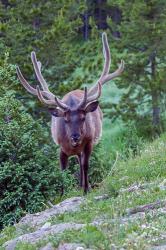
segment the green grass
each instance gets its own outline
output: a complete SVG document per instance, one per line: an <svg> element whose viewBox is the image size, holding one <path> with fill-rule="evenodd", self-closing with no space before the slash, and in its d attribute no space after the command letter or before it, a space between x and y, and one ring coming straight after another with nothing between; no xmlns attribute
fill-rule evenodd
<svg viewBox="0 0 166 250"><path fill-rule="evenodd" d="M114 155L116 152L117 151L122 151L123 149L123 144L121 140L122 140L122 134L124 133L125 129L123 124L122 121L118 120L118 121L111 122L111 120L107 118L104 118L103 123L103 132L102 136L103 146L105 150L108 154L110 154Z"/></svg>
<svg viewBox="0 0 166 250"><path fill-rule="evenodd" d="M132 121L130 125L130 123L126 126L123 121L119 118L115 120L111 120L111 119L107 117L107 112L110 112L111 108L111 104L118 104L119 101L122 95L126 90L124 89L118 89L114 82L110 81L112 82L110 82L103 86L101 100L100 98L101 105L105 104L109 104L109 108L107 109L102 109L104 114L103 124L102 141L103 146L105 151L109 156L111 160L115 159L117 152L118 152L123 155L126 150L125 148L130 148L130 144L132 144L128 141L130 137L135 143L139 144L138 140L138 136L133 134L133 132L138 133L134 130L137 130L133 126ZM125 142L127 138L127 142L125 144Z"/></svg>
<svg viewBox="0 0 166 250"><path fill-rule="evenodd" d="M151 245L160 244L166 242L165 234L166 228L166 214L160 209L154 211L150 210L145 213L143 217L135 219L122 223L122 218L127 218L128 214L128 209L160 200L166 200L166 134L164 134L152 143L148 143L142 147L142 149L136 157L131 156L128 160L122 161L121 159L117 159L114 169L101 184L100 188L94 190L87 195L87 200L86 204L81 206L81 210L73 213L67 213L54 217L49 220L52 225L59 223L68 222L84 223L87 226L81 230L76 231L74 230L66 231L62 234L50 236L48 240L56 247L62 242L81 243L85 244L88 247L101 250L118 249L151 249ZM2 233L0 240L1 245L6 241L16 236L16 232L13 227L7 227ZM41 241L35 246L28 244L19 243L16 249L19 250L29 249L30 250L37 249L41 246L45 245L47 241ZM128 192L127 190L131 185L135 185L146 184L144 189L140 189L134 192ZM107 200L97 201L94 200L94 196L106 193L110 196ZM90 225L90 223L97 219L104 220L103 224L99 227ZM77 191L68 194L68 198L74 195L78 195ZM165 188L160 188L161 183Z"/></svg>
<svg viewBox="0 0 166 250"><path fill-rule="evenodd" d="M107 110L104 110L103 130L102 140L104 141L103 146L104 144L105 151L109 153L113 151L121 150L121 146L120 139L121 135L124 131L124 125L122 121L120 120L114 121L114 122L107 118L105 114L107 113ZM114 82L110 82L105 85L104 85L102 89L101 104L109 103L111 107L111 103L118 103L121 96L124 91L117 88Z"/></svg>

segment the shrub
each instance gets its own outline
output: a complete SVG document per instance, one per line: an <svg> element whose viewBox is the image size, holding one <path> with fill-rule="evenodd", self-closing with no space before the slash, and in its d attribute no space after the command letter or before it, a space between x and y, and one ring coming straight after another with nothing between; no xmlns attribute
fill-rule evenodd
<svg viewBox="0 0 166 250"><path fill-rule="evenodd" d="M56 146L51 142L51 138L47 131L48 129L42 127L39 121L34 121L30 114L25 113L24 109L20 102L13 98L14 97L10 94L0 98L0 179L0 228L4 225L11 224L17 221L26 212L36 212L42 209L46 201L60 194L61 190L62 180L65 186L65 190L68 190L72 179L70 175L62 174L59 168L56 155Z"/></svg>
<svg viewBox="0 0 166 250"><path fill-rule="evenodd" d="M98 145L95 146L93 151L92 154L90 161L89 178L90 182L92 186L96 186L99 182L101 182L106 175L108 171L109 166L108 162L108 158L105 152L104 153L103 142L102 140Z"/></svg>
<svg viewBox="0 0 166 250"><path fill-rule="evenodd" d="M126 129L123 134L122 136L123 146L124 148L122 152L123 156L128 158L130 156L135 156L139 153L143 146L143 139L140 135L137 127L135 123L136 122L128 122L126 125Z"/></svg>

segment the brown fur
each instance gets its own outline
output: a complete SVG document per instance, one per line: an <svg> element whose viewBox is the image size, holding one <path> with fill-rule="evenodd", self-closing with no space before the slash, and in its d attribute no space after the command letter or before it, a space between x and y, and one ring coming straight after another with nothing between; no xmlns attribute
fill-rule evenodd
<svg viewBox="0 0 166 250"><path fill-rule="evenodd" d="M69 156L73 155L77 155L81 153L87 141L91 141L93 145L94 144L97 144L101 136L102 132L102 119L103 115L101 110L99 106L94 112L90 113L87 114L86 117L84 129L84 139L81 145L76 148L73 148L70 144L70 142L67 134L64 127L62 128L61 126L62 122L62 118L60 117L56 117L52 116L51 129L53 139L56 144L61 146L61 147L65 153ZM81 90L75 90L68 93L63 97L62 102L67 103L69 97L72 96L76 97L80 102L83 97L83 93L85 93Z"/></svg>
<svg viewBox="0 0 166 250"><path fill-rule="evenodd" d="M89 164L89 160L94 144L97 144L101 136L102 132L102 116L103 118L102 112L99 105L96 110L92 112L87 113L85 119L83 126L82 139L81 144L74 148L71 143L70 136L67 131L65 126L64 117L56 117L52 116L51 129L53 139L56 144L60 145L61 149L60 158L60 162L62 170L66 169L68 160L68 157L74 155L78 156L79 161L80 165L80 185L83 186L85 194L89 190L88 183L88 175L87 175ZM74 90L65 95L62 100L65 104L70 105L71 100L78 104L82 100L84 92L80 90ZM76 108L75 104L70 108L72 109Z"/></svg>

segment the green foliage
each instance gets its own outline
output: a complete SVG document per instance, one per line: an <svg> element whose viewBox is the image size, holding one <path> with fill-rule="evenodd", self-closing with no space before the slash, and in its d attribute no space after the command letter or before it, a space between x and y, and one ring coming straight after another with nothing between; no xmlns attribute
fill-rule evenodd
<svg viewBox="0 0 166 250"><path fill-rule="evenodd" d="M2 244L9 240L15 237L16 233L16 228L11 226L7 226L9 227L5 227L1 232L0 242L0 246L4 245Z"/></svg>
<svg viewBox="0 0 166 250"><path fill-rule="evenodd" d="M127 125L126 129L123 132L120 138L119 138L122 145L123 145L121 150L120 152L122 156L124 159L128 159L131 156L135 156L139 153L143 146L143 139L140 135L138 131L134 122L128 122Z"/></svg>
<svg viewBox="0 0 166 250"><path fill-rule="evenodd" d="M88 247L94 246L98 249L107 249L109 242L107 238L105 237L104 233L95 226L92 226L88 225L81 231L66 231L63 236L62 235L61 242L64 238L65 241L70 242L73 240L71 239L76 239L75 242L82 243L83 243ZM57 236L53 241L54 245L57 246L60 241Z"/></svg>
<svg viewBox="0 0 166 250"><path fill-rule="evenodd" d="M24 111L24 109L20 102L14 99L10 94L0 99L0 138L1 142L0 149L0 215L0 226L15 223L23 215L27 212L35 212L41 210L45 205L46 201L60 195L62 183L63 181L67 192L71 182L69 175L61 173L56 155L56 148L53 143L47 130L40 125L40 121L34 121L32 117Z"/></svg>
<svg viewBox="0 0 166 250"><path fill-rule="evenodd" d="M77 41L77 32L81 25L80 15L84 10L84 1L80 1L77 4L75 0L59 1L45 1L35 2L30 0L21 2L17 0L13 0L12 3L9 3L7 8L1 3L2 21L0 28L1 33L0 42L4 48L8 49L10 56L10 62L20 65L24 70L31 80L35 80L32 74L32 65L30 61L30 54L33 49L37 52L37 56L42 63L44 70L47 66L48 70L45 70L44 74L48 80L52 82L51 86L51 90L53 89L55 93L62 94L73 88L80 86L80 83L72 83L70 80L70 76L77 66L76 60L79 55L79 52L72 43ZM71 82L69 85L63 84L66 79ZM3 49L0 56L4 56Z"/></svg>
<svg viewBox="0 0 166 250"><path fill-rule="evenodd" d="M15 69L16 69L15 65L11 64L8 62L9 58L9 54L7 51L4 55L4 59L2 61L1 59L0 68L0 82L1 80L0 90L1 96L5 94L6 92L10 92L9 91L14 93L14 88L16 91L18 84L17 80L16 82Z"/></svg>
<svg viewBox="0 0 166 250"><path fill-rule="evenodd" d="M145 140L144 139L141 134L136 125L135 122L129 121L126 124L120 119L113 121L107 118L105 118L103 122L103 130L102 143L101 143L105 152L103 159L105 159L106 165L106 171L110 171L112 166L117 157L126 160L131 156L136 156L142 148Z"/></svg>
<svg viewBox="0 0 166 250"><path fill-rule="evenodd" d="M123 18L118 28L121 33L121 39L115 42L115 46L117 49L117 58L122 57L125 61L125 70L122 76L122 80L117 82L118 87L121 88L126 89L119 103L115 105L118 114L122 117L124 121L132 120L136 120L136 125L144 135L149 137L149 135L153 136L157 133L160 133L164 128L163 123L163 119L165 116L165 78L164 74L166 53L165 39L166 27L166 2L162 0L158 1L143 1L135 1L127 2L122 0L114 1L114 5L119 7L123 14ZM109 19L110 26L113 20Z"/></svg>
<svg viewBox="0 0 166 250"><path fill-rule="evenodd" d="M109 166L108 165L108 157L105 151L104 152L103 141L102 141L97 145L95 146L90 159L89 179L89 180L93 188L94 185L94 187L100 183L106 175L106 174L108 171Z"/></svg>

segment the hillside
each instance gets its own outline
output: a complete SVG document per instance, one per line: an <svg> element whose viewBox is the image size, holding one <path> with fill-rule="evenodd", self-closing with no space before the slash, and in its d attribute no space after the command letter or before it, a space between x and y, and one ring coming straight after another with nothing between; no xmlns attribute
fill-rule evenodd
<svg viewBox="0 0 166 250"><path fill-rule="evenodd" d="M166 153L166 133L162 137L149 144L143 145L140 155L122 162L117 158L111 171L98 189L93 191L86 197L78 196L77 191L74 198L70 193L68 198L59 204L47 209L43 212L32 215L26 215L19 223L12 227L8 227L3 230L0 235L0 241L1 249L15 249L19 250L46 249L111 249L166 249Z"/></svg>

